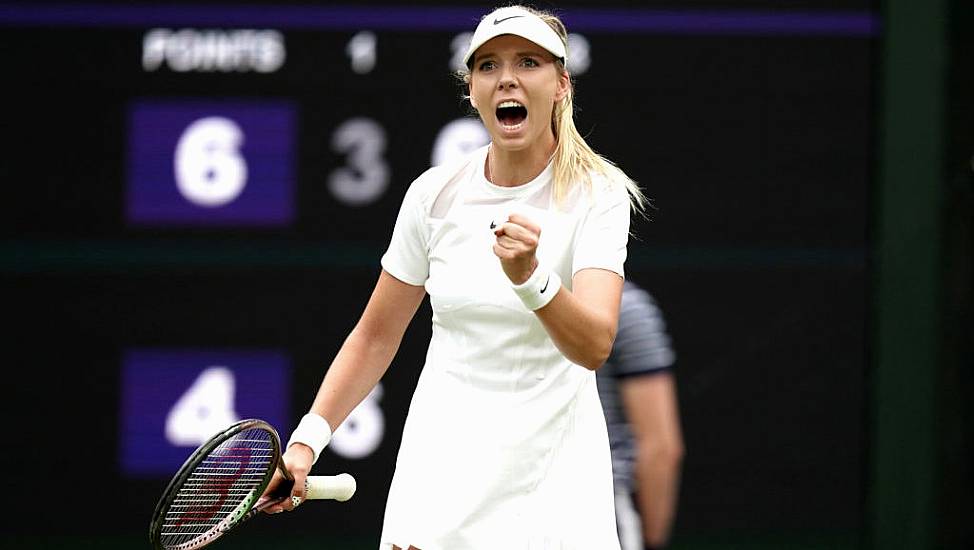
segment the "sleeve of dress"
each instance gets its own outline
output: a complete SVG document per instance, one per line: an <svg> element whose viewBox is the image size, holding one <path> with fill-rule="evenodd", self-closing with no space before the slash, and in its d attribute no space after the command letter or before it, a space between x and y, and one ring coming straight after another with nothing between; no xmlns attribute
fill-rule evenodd
<svg viewBox="0 0 974 550"><path fill-rule="evenodd" d="M572 265L572 275L583 269L590 268L598 268L608 270L624 276L624 263L626 259L630 219L630 204L628 194L624 186L620 184L612 187L593 190L593 204L582 223L577 236Z"/></svg>
<svg viewBox="0 0 974 550"><path fill-rule="evenodd" d="M413 182L404 196L388 248L381 259L382 269L397 279L411 285L420 286L424 285L429 275L429 258L427 245L429 236L426 209L425 191L428 172Z"/></svg>

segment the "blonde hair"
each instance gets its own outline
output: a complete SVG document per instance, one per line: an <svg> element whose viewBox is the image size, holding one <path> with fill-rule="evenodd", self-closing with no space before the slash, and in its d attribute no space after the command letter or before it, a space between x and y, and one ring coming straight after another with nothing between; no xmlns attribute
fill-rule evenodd
<svg viewBox="0 0 974 550"><path fill-rule="evenodd" d="M604 178L611 183L620 183L626 187L630 200L632 211L645 215L645 210L649 202L636 182L615 164L592 149L578 131L574 123L573 84L569 80L569 89L564 98L554 105L552 116L552 129L556 142L553 158L553 195L556 204L562 204L576 182L584 185L591 190L593 174ZM524 6L511 6L523 9L539 17L557 33L567 49L568 43L567 29L558 17L550 13ZM470 83L470 71L462 68L457 75L465 85ZM567 68L563 59L556 59L555 63L560 73L567 74Z"/></svg>

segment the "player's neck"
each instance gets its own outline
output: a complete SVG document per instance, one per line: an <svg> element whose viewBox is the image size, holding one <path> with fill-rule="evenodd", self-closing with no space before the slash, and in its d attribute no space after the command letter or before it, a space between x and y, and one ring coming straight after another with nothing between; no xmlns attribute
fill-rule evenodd
<svg viewBox="0 0 974 550"><path fill-rule="evenodd" d="M547 166L551 160L554 150L554 141L549 146L541 147L532 147L522 150L508 150L490 145L484 169L487 180L495 185L505 187L512 187L525 184L535 179Z"/></svg>

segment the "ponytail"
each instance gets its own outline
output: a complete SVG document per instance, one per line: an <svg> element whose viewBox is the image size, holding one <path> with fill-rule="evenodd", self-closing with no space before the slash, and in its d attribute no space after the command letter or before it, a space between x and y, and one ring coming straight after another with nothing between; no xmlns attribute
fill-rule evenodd
<svg viewBox="0 0 974 550"><path fill-rule="evenodd" d="M613 184L620 184L625 186L629 194L632 211L644 214L648 201L639 186L622 170L609 160L592 150L575 126L573 118L573 92L570 87L568 94L554 108L552 119L552 127L556 140L553 164L554 169L553 180L553 197L556 204L561 204L574 185L581 184L587 186L591 190L593 174L600 176Z"/></svg>
<svg viewBox="0 0 974 550"><path fill-rule="evenodd" d="M593 174L603 177L612 184L620 184L625 186L629 195L631 208L635 212L644 214L649 201L643 193L638 184L613 163L593 150L578 131L574 123L573 88L570 84L568 92L562 100L554 105L552 116L552 128L556 141L556 148L554 153L553 196L556 204L561 204L576 184L586 185L591 191ZM560 19L554 15L532 9L526 8L536 14L556 32L567 46L567 31ZM561 72L568 73L563 60L556 60L556 65Z"/></svg>

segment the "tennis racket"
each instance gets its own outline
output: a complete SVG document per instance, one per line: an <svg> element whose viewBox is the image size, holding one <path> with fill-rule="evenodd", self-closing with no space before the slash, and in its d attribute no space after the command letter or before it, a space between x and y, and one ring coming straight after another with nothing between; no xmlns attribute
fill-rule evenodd
<svg viewBox="0 0 974 550"><path fill-rule="evenodd" d="M235 423L200 446L188 459L170 482L156 506L150 525L150 542L156 550L191 550L204 547L268 507L289 497L293 479L282 463L280 438L274 428L262 420L248 419ZM356 490L355 479L347 473L335 476L307 476L306 499L320 499L349 500ZM261 498L276 469L280 469L284 479L272 496Z"/></svg>

